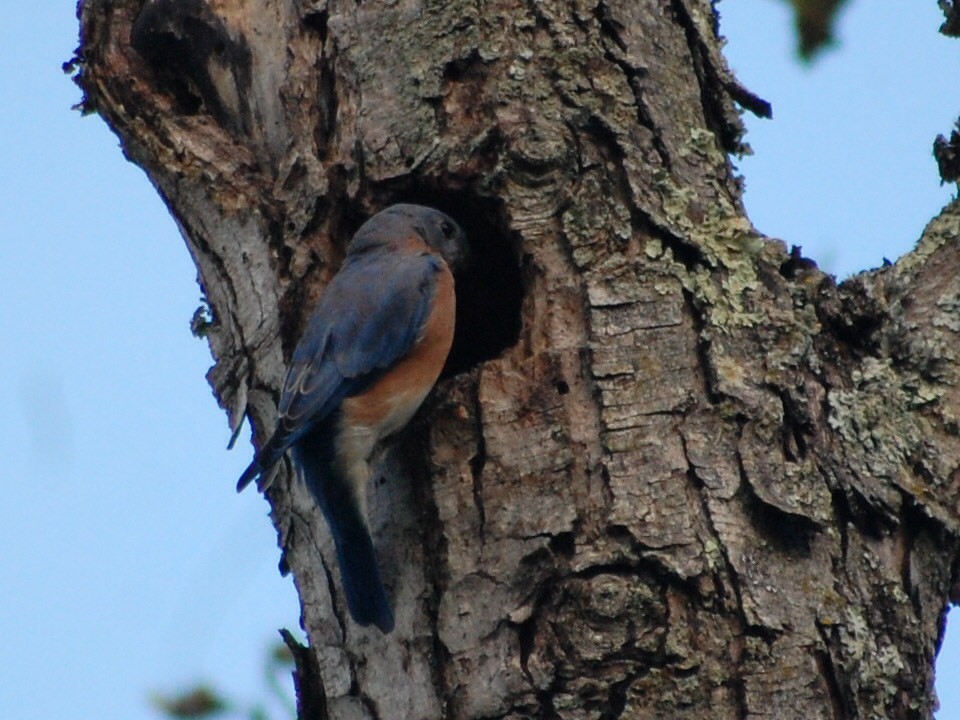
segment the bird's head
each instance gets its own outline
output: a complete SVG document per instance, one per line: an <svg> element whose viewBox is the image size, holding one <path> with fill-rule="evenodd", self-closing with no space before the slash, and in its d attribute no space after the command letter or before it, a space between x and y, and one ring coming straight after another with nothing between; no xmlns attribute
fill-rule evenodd
<svg viewBox="0 0 960 720"><path fill-rule="evenodd" d="M396 204L374 215L360 227L347 249L348 254L356 254L382 245L386 245L415 234L441 255L453 271L461 269L467 260L468 246L465 234L458 224L447 214L429 207L411 204Z"/></svg>

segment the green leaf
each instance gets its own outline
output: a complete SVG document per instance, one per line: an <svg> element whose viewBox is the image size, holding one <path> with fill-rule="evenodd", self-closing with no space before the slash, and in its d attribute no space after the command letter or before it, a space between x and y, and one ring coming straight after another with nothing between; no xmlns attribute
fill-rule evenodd
<svg viewBox="0 0 960 720"><path fill-rule="evenodd" d="M846 0L788 0L793 8L794 12L794 21L798 36L798 52L803 59L810 60L819 51L832 44L834 39L833 33L837 12L845 4Z"/></svg>
<svg viewBox="0 0 960 720"><path fill-rule="evenodd" d="M170 717L184 719L207 718L225 712L228 708L227 703L212 689L202 685L177 695L167 697L156 694L151 699L155 706Z"/></svg>

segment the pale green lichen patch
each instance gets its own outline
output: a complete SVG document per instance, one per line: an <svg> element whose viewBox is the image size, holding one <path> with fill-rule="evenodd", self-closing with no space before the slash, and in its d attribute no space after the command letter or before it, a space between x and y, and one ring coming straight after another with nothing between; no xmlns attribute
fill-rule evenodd
<svg viewBox="0 0 960 720"><path fill-rule="evenodd" d="M819 360L814 349L813 337L819 328L814 313L801 312L799 318L792 325L785 321L774 337L770 338L765 361L766 371L765 382L779 384L788 382L786 376L804 364L815 372L819 366Z"/></svg>
<svg viewBox="0 0 960 720"><path fill-rule="evenodd" d="M830 410L828 420L830 426L847 446L847 459L852 469L867 477L896 480L904 463L922 440L922 434L915 418L908 410L908 398L889 359L867 358L852 375L853 388L846 390L832 390L827 397Z"/></svg>
<svg viewBox="0 0 960 720"><path fill-rule="evenodd" d="M715 166L721 167L726 167L726 158L719 151L715 134L711 131L705 128L696 127L691 129L689 136L690 142L686 147L681 148L680 155L695 154L703 158L713 162Z"/></svg>
<svg viewBox="0 0 960 720"><path fill-rule="evenodd" d="M660 258L664 250L662 241L657 238L650 238L646 243L644 251L648 258L653 259Z"/></svg>
<svg viewBox="0 0 960 720"><path fill-rule="evenodd" d="M684 287L693 294L699 304L708 313L710 324L719 329L738 327L752 327L761 322L762 317L751 297L762 288L757 272L758 256L764 246L764 240L755 232L747 219L731 204L720 201L704 207L693 190L678 187L666 172L657 174L656 185L663 199L663 209L669 225L682 231L685 239L702 254L704 262L680 275ZM703 141L701 135L695 135L693 148L701 147Z"/></svg>
<svg viewBox="0 0 960 720"><path fill-rule="evenodd" d="M906 279L918 273L927 263L930 258L940 247L949 242L956 242L960 235L960 200L955 199L943 209L943 211L930 222L925 229L922 236L914 250L901 258L895 265L895 272L899 278Z"/></svg>
<svg viewBox="0 0 960 720"><path fill-rule="evenodd" d="M844 621L838 628L842 657L840 663L854 691L858 696L869 717L888 717L889 709L895 705L900 688L899 677L908 667L899 649L883 635L877 635L858 607L848 606L844 615Z"/></svg>
<svg viewBox="0 0 960 720"><path fill-rule="evenodd" d="M937 311L927 327L919 328L913 322L892 328L887 342L896 349L896 358L901 385L911 408L925 407L939 402L955 382L958 355L955 345L956 341L951 330L936 325L937 318L942 316Z"/></svg>
<svg viewBox="0 0 960 720"><path fill-rule="evenodd" d="M932 319L932 325L936 327L941 327L956 332L960 332L960 279L954 279L954 281L940 297L937 301L937 312Z"/></svg>

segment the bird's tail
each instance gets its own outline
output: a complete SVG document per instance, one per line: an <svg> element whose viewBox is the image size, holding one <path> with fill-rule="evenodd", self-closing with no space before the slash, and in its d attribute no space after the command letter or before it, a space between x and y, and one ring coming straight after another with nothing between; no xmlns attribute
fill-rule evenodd
<svg viewBox="0 0 960 720"><path fill-rule="evenodd" d="M363 488L354 487L351 478L343 477L326 458L322 442L308 442L295 446L297 463L301 466L307 486L316 499L328 523L334 540L343 588L350 614L356 623L363 626L373 624L386 634L394 628L394 618L386 592L382 582L373 543L365 516L364 504L360 498Z"/></svg>
<svg viewBox="0 0 960 720"><path fill-rule="evenodd" d="M325 513L334 539L344 592L350 614L357 623L363 626L374 624L384 633L389 633L394 628L394 617L381 579L373 543L365 520L358 506L335 506Z"/></svg>

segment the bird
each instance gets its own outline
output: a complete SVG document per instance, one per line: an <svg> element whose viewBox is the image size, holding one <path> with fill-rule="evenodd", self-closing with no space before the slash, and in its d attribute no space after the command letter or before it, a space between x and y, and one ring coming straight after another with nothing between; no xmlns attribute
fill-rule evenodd
<svg viewBox="0 0 960 720"><path fill-rule="evenodd" d="M237 482L238 493L255 479L261 492L271 485L283 458L289 453L292 464L321 509L333 537L347 607L354 621L361 626L375 625L384 635L394 628L394 615L382 582L367 517L366 487L370 474L368 459L379 442L403 428L411 419L439 377L453 342L456 308L454 274L465 262L468 249L465 233L448 214L422 205L396 204L372 216L357 231L347 247L343 264L321 295L292 354L280 397L276 427Z"/></svg>

